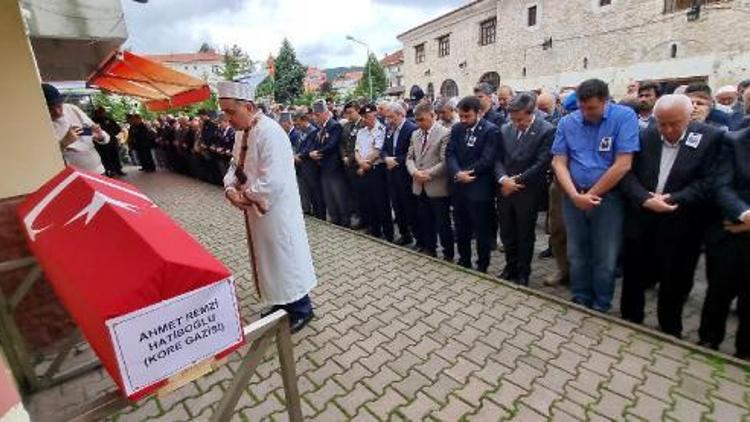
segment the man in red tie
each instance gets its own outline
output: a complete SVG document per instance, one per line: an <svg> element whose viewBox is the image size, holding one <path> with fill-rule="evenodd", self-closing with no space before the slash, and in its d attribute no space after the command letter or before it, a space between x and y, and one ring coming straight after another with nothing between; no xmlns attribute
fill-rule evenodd
<svg viewBox="0 0 750 422"><path fill-rule="evenodd" d="M412 133L406 159L406 167L412 178L412 192L417 197L418 223L419 242L423 247L423 252L431 256L436 256L437 238L439 234L443 258L447 261L453 261L454 255L454 246L452 226L450 220L448 188L448 178L445 163L445 151L450 135L450 130L436 122L436 118L432 104L418 104L414 111L418 129Z"/></svg>

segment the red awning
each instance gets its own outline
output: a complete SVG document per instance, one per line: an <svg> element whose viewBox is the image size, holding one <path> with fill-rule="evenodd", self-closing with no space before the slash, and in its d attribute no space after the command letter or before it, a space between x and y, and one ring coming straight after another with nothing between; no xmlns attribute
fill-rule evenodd
<svg viewBox="0 0 750 422"><path fill-rule="evenodd" d="M87 81L89 85L110 92L122 95L135 97L143 101L147 108L152 111L162 111L204 101L210 97L210 89L205 81L177 71L158 63L126 51L116 54Z"/></svg>

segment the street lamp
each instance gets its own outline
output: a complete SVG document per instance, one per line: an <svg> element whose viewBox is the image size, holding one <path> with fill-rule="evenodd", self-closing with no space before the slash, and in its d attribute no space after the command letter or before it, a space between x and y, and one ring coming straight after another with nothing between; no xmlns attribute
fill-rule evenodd
<svg viewBox="0 0 750 422"><path fill-rule="evenodd" d="M372 76L370 66L370 62L369 57L370 59L371 51L369 45L366 43L357 39L350 35L346 35L346 39L366 47L367 51L367 62L366 62L368 78L369 86L369 98L371 102L373 98L372 81Z"/></svg>

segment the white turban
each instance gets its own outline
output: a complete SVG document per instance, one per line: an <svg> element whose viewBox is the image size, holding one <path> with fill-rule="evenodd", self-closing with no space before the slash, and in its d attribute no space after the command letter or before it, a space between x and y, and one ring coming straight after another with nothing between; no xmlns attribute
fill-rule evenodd
<svg viewBox="0 0 750 422"><path fill-rule="evenodd" d="M245 101L254 101L255 97L255 88L251 85L239 82L225 81L221 81L217 83L218 98L227 98Z"/></svg>

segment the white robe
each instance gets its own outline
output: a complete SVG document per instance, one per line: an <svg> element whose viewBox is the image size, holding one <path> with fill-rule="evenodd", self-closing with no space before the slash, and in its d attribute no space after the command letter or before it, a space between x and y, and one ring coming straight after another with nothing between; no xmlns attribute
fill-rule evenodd
<svg viewBox="0 0 750 422"><path fill-rule="evenodd" d="M109 135L103 131L103 139L95 142L92 136L81 136L75 141L63 149L62 153L66 164L74 166L87 171L101 174L105 172L99 154L95 149L94 142L101 144L106 144L111 141ZM92 127L95 123L81 110L77 106L70 104L63 104L63 111L62 116L52 122L56 138L59 141L63 139L71 126L76 126L82 128L85 126Z"/></svg>
<svg viewBox="0 0 750 422"><path fill-rule="evenodd" d="M252 236L252 243L257 266L258 284L262 302L266 305L286 304L300 299L314 288L317 283L302 212L290 140L281 126L267 116L262 116L249 134L244 170L248 178L245 188L246 195L255 201L263 203L269 211L260 217L255 211L248 211L248 222ZM235 163L239 161L243 132L236 132L232 163L224 179L224 186L228 188L236 185Z"/></svg>

